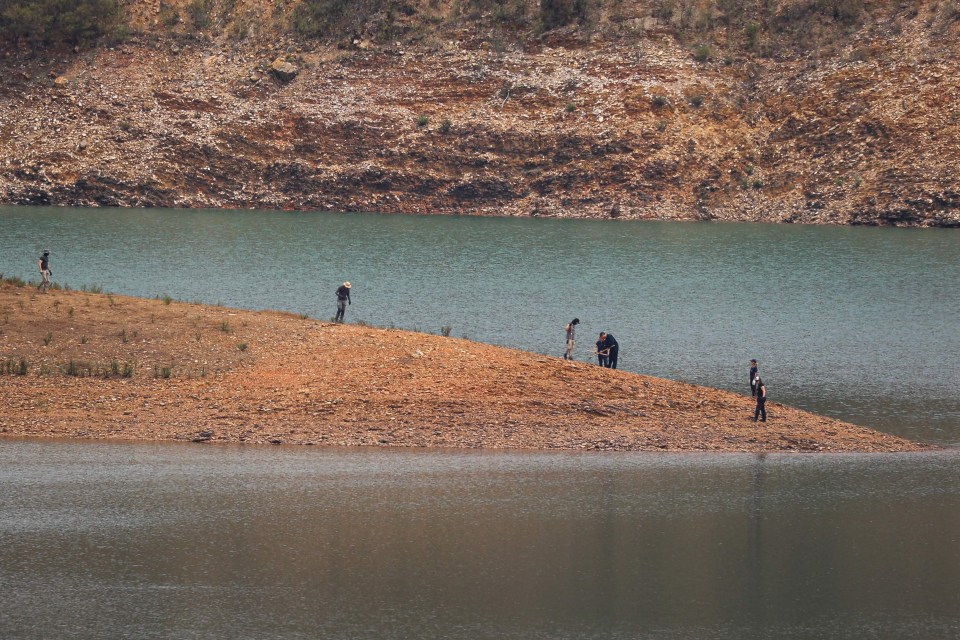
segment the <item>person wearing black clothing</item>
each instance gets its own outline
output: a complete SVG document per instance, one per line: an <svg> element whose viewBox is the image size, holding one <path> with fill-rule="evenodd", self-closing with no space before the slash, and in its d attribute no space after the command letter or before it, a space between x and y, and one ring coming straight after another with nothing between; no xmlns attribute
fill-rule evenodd
<svg viewBox="0 0 960 640"><path fill-rule="evenodd" d="M610 333L602 333L603 349L607 355L607 360L606 367L616 369L618 360L618 353L619 345L615 338Z"/></svg>
<svg viewBox="0 0 960 640"><path fill-rule="evenodd" d="M337 304L337 310L335 318L335 322L343 322L346 305L351 304L350 292L351 286L350 282L345 282L336 290Z"/></svg>
<svg viewBox="0 0 960 640"><path fill-rule="evenodd" d="M756 395L756 384L759 377L758 368L758 364L756 359L751 359L750 364L751 364L749 376L749 382L751 390L751 395L755 397Z"/></svg>
<svg viewBox="0 0 960 640"><path fill-rule="evenodd" d="M50 253L49 249L46 249L38 261L38 265L41 276L41 282L37 289L44 293L46 293L51 283L50 278L52 276L52 272L49 267L49 259Z"/></svg>
<svg viewBox="0 0 960 640"><path fill-rule="evenodd" d="M606 350L605 341L606 334L601 332L599 338L596 344L596 352L598 359L598 365L602 367L608 367L608 351Z"/></svg>
<svg viewBox="0 0 960 640"><path fill-rule="evenodd" d="M761 378L757 377L756 380L756 401L757 401L754 419L755 423L759 417L761 421L766 421L766 417L765 404L767 396L767 391L764 383Z"/></svg>

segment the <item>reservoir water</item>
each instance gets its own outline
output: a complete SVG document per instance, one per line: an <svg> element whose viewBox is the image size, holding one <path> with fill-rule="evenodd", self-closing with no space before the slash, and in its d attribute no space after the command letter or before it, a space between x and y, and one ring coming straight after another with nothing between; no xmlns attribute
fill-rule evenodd
<svg viewBox="0 0 960 640"><path fill-rule="evenodd" d="M433 331L450 326L453 335L558 356L563 352L563 326L574 317L582 319L577 356L588 360L598 333L606 329L620 340L620 368L743 392L750 358L758 358L772 399L922 441L952 445L960 440L960 231L939 229L880 229L809 226L406 216L248 211L143 210L0 207L0 273L36 279L36 260L44 246L52 249L55 281L73 286L100 285L107 291L149 297L160 295L254 309L276 308L328 319L335 312L334 289L345 279L354 285L347 320Z"/></svg>
<svg viewBox="0 0 960 640"><path fill-rule="evenodd" d="M564 324L576 315L583 321L577 355L586 360L596 332L609 329L620 340L624 369L744 391L748 358L757 357L774 399L950 448L941 452L888 455L721 455L428 452L0 439L0 638L15 640L58 638L348 638L760 640L773 639L955 639L960 637L960 459L960 235L955 231L700 224L408 217L311 213L0 208L0 273L33 279L40 249L51 247L55 281L128 294L287 310L324 318L333 315L333 289L345 279L355 286L347 320L430 330L555 355L562 353Z"/></svg>
<svg viewBox="0 0 960 640"><path fill-rule="evenodd" d="M0 637L10 640L128 638L447 639L621 639L738 640L797 639L950 640L960 635L960 451L887 455L600 454L424 452L242 446L20 441L0 439Z"/></svg>

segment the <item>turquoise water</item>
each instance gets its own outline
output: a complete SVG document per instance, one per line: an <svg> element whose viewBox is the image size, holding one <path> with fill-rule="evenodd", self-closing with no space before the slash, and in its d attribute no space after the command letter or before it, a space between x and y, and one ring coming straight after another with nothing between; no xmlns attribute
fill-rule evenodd
<svg viewBox="0 0 960 640"><path fill-rule="evenodd" d="M13 208L0 208L0 273L32 278L41 248L52 248L55 281L75 286L96 284L115 292L149 297L161 295L255 309L276 308L329 319L335 311L333 290L345 279L353 283L353 302L346 320L434 331L451 326L453 335L558 356L563 350L563 327L574 315L582 320L577 356L588 360L598 331L611 331L621 343L621 368L743 392L750 358L758 358L772 399L924 441L951 444L960 440L960 231L770 225L394 216L291 212Z"/></svg>
<svg viewBox="0 0 960 640"><path fill-rule="evenodd" d="M278 447L20 441L0 438L0 637L10 640L128 638L423 639L607 639L744 640L792 639L953 640L960 635L960 452L878 455L600 454L420 452Z"/></svg>

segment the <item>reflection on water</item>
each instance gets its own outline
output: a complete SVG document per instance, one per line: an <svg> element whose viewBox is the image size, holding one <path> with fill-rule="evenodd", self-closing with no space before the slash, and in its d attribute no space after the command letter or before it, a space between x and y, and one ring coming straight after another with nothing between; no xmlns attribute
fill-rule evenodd
<svg viewBox="0 0 960 640"><path fill-rule="evenodd" d="M956 638L960 632L960 482L958 453L856 456L460 453L36 442L0 440L0 637L273 638Z"/></svg>

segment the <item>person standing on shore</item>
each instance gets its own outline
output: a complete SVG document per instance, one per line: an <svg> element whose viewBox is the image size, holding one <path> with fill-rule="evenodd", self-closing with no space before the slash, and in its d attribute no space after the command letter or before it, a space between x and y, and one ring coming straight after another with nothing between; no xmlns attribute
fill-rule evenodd
<svg viewBox="0 0 960 640"><path fill-rule="evenodd" d="M766 415L765 404L767 396L767 391L764 383L759 376L756 379L756 406L754 420L755 423L759 417L761 421L766 422L767 417Z"/></svg>
<svg viewBox="0 0 960 640"><path fill-rule="evenodd" d="M617 340L610 334L605 332L600 334L603 342L603 348L607 356L607 360L605 366L609 368L616 369L617 367L619 346Z"/></svg>
<svg viewBox="0 0 960 640"><path fill-rule="evenodd" d="M600 332L598 341L596 343L596 347L595 352L598 358L598 365L601 367L607 367L608 354L609 352L605 346L605 341L606 333Z"/></svg>
<svg viewBox="0 0 960 640"><path fill-rule="evenodd" d="M755 397L756 395L756 384L759 377L758 368L758 364L756 359L751 359L750 364L749 380L751 391L751 395Z"/></svg>
<svg viewBox="0 0 960 640"><path fill-rule="evenodd" d="M578 318L574 318L571 322L566 325L566 350L564 356L564 360L573 360L573 352L575 345L575 331L576 327L580 322Z"/></svg>
<svg viewBox="0 0 960 640"><path fill-rule="evenodd" d="M350 295L351 287L351 283L347 281L336 290L337 304L337 310L335 318L335 322L343 322L346 305L351 304L351 299Z"/></svg>
<svg viewBox="0 0 960 640"><path fill-rule="evenodd" d="M43 293L47 293L49 286L50 288L52 272L49 265L49 259L50 253L49 249L45 249L38 261L38 265L41 276L41 282L37 289Z"/></svg>

